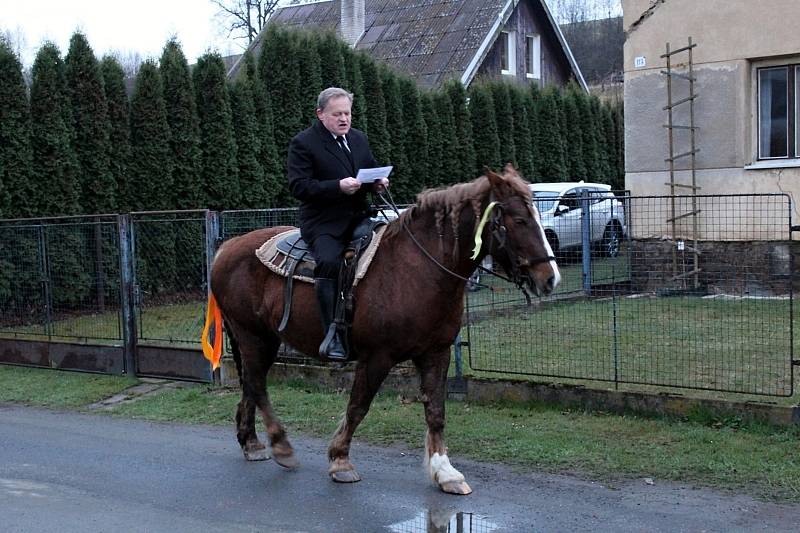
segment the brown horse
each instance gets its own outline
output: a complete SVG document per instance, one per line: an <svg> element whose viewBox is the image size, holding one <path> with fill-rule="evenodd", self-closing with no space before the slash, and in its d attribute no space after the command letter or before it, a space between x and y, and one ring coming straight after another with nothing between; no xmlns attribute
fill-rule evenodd
<svg viewBox="0 0 800 533"><path fill-rule="evenodd" d="M491 172L469 183L423 192L417 197L417 204L390 223L365 277L356 288L350 351L358 361L346 413L329 446L330 476L336 482L355 482L361 480L349 458L351 438L392 366L410 359L418 370L427 426L425 463L430 477L445 493L466 494L472 492L463 475L450 464L444 442L446 380L452 343L460 329L466 280L487 253L527 292L549 294L561 278L527 185L509 165L501 175ZM242 395L236 415L237 437L247 460L263 460L269 457L255 430L255 408L261 412L276 463L288 468L298 466L284 428L272 410L266 388L266 377L282 342L316 358L323 333L312 284L296 283L291 317L283 333L277 333L282 316L284 279L263 266L253 252L266 240L289 227L260 229L223 243L214 260L211 284L228 332L240 376Z"/></svg>

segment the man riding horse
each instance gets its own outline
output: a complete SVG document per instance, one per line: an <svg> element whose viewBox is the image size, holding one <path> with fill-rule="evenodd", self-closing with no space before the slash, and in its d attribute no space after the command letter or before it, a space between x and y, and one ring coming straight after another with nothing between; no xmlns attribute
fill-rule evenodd
<svg viewBox="0 0 800 533"><path fill-rule="evenodd" d="M351 127L353 95L344 89L332 87L321 92L318 98L316 112L318 121L292 138L288 151L287 171L290 191L300 201L299 222L302 237L310 247L316 260L315 287L323 328L324 339L319 349L320 356L332 360L347 360L347 353L334 320L338 289L337 282L343 252L356 227L370 216L365 196L368 191L378 193L384 191L389 182L386 176L368 184L362 184L355 178L360 168L378 167L364 133Z"/></svg>

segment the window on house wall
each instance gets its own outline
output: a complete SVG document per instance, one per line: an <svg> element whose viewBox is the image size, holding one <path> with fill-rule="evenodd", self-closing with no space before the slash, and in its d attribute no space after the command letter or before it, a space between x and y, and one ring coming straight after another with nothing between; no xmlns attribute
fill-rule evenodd
<svg viewBox="0 0 800 533"><path fill-rule="evenodd" d="M516 72L516 47L515 32L511 31L502 31L499 40L501 63L501 73L505 75L514 75Z"/></svg>
<svg viewBox="0 0 800 533"><path fill-rule="evenodd" d="M797 111L800 104L800 97L797 90L797 82L800 77L800 65L787 65L758 69L758 159L800 158L797 139Z"/></svg>
<svg viewBox="0 0 800 533"><path fill-rule="evenodd" d="M541 79L541 50L540 35L528 35L526 38L526 78Z"/></svg>

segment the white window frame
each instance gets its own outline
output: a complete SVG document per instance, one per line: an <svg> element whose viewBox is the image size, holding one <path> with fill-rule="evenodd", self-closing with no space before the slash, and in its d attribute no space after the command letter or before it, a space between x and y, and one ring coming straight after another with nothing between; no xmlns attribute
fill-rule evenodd
<svg viewBox="0 0 800 533"><path fill-rule="evenodd" d="M527 34L525 42L526 76L529 79L541 79L541 36L538 34ZM532 49L533 54L530 54L531 50L529 50L528 44L531 39L533 40Z"/></svg>
<svg viewBox="0 0 800 533"><path fill-rule="evenodd" d="M761 161L794 159L791 154L789 125L791 121L789 114L792 109L791 101L793 97L797 99L797 90L796 83L794 84L795 94L792 95L790 89L792 85L790 78L794 73L796 77L797 70L796 65L786 64L766 67L761 67L756 70L756 83L757 87L756 102L756 119L757 159ZM782 69L787 71L787 90L786 88L787 112L786 136L787 142L787 155L770 157L762 155L761 146L761 72L771 70L777 70ZM795 119L794 137L795 135L794 152L796 158L797 150L797 124ZM796 108L794 113L797 114Z"/></svg>
<svg viewBox="0 0 800 533"><path fill-rule="evenodd" d="M505 40L506 51L508 64L508 69L504 69L501 61L501 74L515 76L516 74L516 32L512 30L505 30L500 33L500 38Z"/></svg>

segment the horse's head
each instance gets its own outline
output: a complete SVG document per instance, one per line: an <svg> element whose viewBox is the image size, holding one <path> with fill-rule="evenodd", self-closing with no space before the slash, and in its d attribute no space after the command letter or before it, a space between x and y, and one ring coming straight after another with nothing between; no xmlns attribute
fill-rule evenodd
<svg viewBox="0 0 800 533"><path fill-rule="evenodd" d="M546 238L537 207L533 204L529 187L510 164L505 167L502 176L489 170L486 175L491 185L490 201L497 202L489 214L488 230L491 234L487 251L509 276L529 294L546 295L552 292L560 281L560 274L551 248Z"/></svg>

